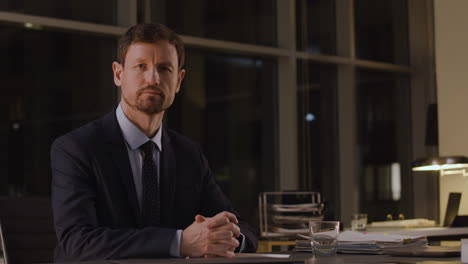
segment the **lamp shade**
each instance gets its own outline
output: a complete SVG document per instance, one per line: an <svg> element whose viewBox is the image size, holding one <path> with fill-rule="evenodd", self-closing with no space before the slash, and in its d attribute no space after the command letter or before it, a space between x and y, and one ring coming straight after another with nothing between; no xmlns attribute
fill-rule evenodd
<svg viewBox="0 0 468 264"><path fill-rule="evenodd" d="M412 171L429 171L446 170L455 169L468 168L468 158L464 156L446 156L444 157L433 157L421 159L416 160L412 162Z"/></svg>

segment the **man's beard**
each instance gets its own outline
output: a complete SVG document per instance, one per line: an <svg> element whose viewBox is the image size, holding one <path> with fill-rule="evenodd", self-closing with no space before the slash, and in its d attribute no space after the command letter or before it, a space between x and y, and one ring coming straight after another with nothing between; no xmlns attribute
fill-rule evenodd
<svg viewBox="0 0 468 264"><path fill-rule="evenodd" d="M150 115L151 115L163 112L165 109L163 108L163 104L164 100L159 100L155 98L157 96L152 96L154 97L149 97L144 99L140 98L138 98L136 104L136 108L141 111Z"/></svg>
<svg viewBox="0 0 468 264"><path fill-rule="evenodd" d="M166 110L164 107L165 95L165 94L161 89L154 87L148 87L141 89L137 92L137 96L135 105L134 106L136 109L149 115L152 115L160 113ZM153 90L157 90L160 92L158 95L146 96L142 96L143 91L149 89Z"/></svg>

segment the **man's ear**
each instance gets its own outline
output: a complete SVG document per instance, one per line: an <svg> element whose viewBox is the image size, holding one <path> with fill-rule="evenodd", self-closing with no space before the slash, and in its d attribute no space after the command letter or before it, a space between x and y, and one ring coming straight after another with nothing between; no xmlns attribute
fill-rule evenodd
<svg viewBox="0 0 468 264"><path fill-rule="evenodd" d="M184 78L186 71L183 69L181 69L178 74L178 80L176 93L178 93L180 90L181 83Z"/></svg>
<svg viewBox="0 0 468 264"><path fill-rule="evenodd" d="M121 80L123 70L123 66L119 63L117 62L113 62L112 66L114 78L114 82L116 86L120 87L122 83L122 78Z"/></svg>

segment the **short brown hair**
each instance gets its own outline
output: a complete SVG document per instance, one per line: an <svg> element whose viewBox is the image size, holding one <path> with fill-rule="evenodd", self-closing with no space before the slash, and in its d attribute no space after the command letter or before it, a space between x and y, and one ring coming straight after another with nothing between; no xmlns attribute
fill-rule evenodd
<svg viewBox="0 0 468 264"><path fill-rule="evenodd" d="M178 67L180 71L183 67L185 59L185 55L184 44L182 40L175 32L164 25L155 23L141 23L133 26L129 28L126 32L120 39L118 45L117 56L117 60L120 64L124 65L125 61L125 57L128 49L130 45L137 42L150 43L155 43L162 40L166 40L176 48L178 59Z"/></svg>

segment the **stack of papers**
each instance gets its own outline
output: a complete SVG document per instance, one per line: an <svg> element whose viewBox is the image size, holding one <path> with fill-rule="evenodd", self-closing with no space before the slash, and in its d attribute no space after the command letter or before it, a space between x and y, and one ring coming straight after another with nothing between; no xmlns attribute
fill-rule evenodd
<svg viewBox="0 0 468 264"><path fill-rule="evenodd" d="M427 246L428 242L426 236L413 236L395 235L379 232L360 232L346 231L338 234L338 239L337 252L344 253L371 254L383 254L383 249L393 248L391 249L397 248L420 247ZM296 243L296 251L311 251L311 245L309 240L298 240Z"/></svg>
<svg viewBox="0 0 468 264"><path fill-rule="evenodd" d="M430 220L421 218L416 218L418 219L395 220L391 221L387 221L373 222L369 224L368 223L368 227L373 228L394 228L392 227L399 228L404 228L425 227L431 227L436 226L436 222L434 220Z"/></svg>
<svg viewBox="0 0 468 264"><path fill-rule="evenodd" d="M416 247L427 246L428 242L426 236L413 236L395 235L379 232L360 232L346 231L338 235L338 252L347 253L358 253L381 254L383 253L383 249L387 248Z"/></svg>

